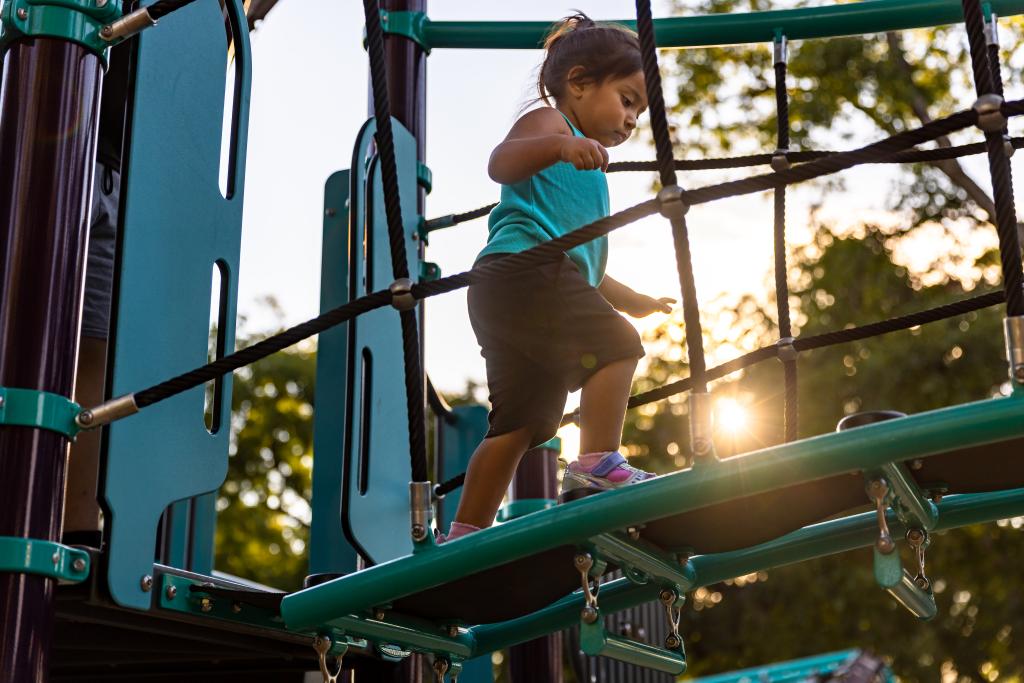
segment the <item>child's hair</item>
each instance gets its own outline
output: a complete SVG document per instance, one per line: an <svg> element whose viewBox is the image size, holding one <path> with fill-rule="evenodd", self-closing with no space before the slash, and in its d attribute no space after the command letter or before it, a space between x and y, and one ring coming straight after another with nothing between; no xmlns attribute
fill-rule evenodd
<svg viewBox="0 0 1024 683"><path fill-rule="evenodd" d="M584 71L574 78L577 82L599 84L610 78L622 78L642 70L641 52L637 35L624 26L613 24L598 24L581 12L577 11L554 26L544 42L546 55L540 70L538 81L539 99L550 105L549 97L553 97L556 102L562 99L566 92L569 72L576 66L582 66Z"/></svg>

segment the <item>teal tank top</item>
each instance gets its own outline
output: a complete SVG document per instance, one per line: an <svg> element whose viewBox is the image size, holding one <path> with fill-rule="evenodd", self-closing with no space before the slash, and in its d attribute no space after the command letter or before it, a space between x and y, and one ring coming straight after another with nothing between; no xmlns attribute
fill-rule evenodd
<svg viewBox="0 0 1024 683"><path fill-rule="evenodd" d="M501 186L500 203L490 212L488 242L477 258L492 254L517 253L570 232L609 215L609 195L605 174L601 170L579 171L569 162L559 162L516 184ZM603 236L565 252L592 286L597 287L604 277L608 253L608 236ZM575 137L585 136L563 114Z"/></svg>

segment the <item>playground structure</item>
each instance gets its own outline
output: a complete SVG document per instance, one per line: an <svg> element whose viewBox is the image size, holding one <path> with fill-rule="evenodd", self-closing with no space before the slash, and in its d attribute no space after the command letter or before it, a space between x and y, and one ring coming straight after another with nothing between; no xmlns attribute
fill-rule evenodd
<svg viewBox="0 0 1024 683"><path fill-rule="evenodd" d="M688 591L761 569L870 545L878 583L922 620L936 614L924 560L930 532L1024 514L1024 465L1015 454L1024 440L1024 296L1008 156L1021 141L1005 137L1007 118L1024 112L1024 102L1003 102L994 53L997 17L1024 13L1024 1L885 0L779 12L652 20L648 2L636 3L658 162L618 168L660 172L659 196L538 248L444 279L423 258L429 232L487 212L426 220L422 85L429 49L484 47L535 48L547 25L539 23L430 22L421 5L383 12L367 0L367 40L373 83L373 116L359 133L350 168L329 177L325 189L322 316L232 355L251 59L242 2L225 2L234 58L234 96L226 193L217 189L226 56L223 12L213 0L162 0L121 17L117 3L85 0L7 0L2 11L3 88L0 103L0 445L0 667L17 683L54 677L187 673L310 669L318 657L325 681L334 679L329 657L399 660L414 652L432 655L438 679L479 680L472 663L496 650L577 625L582 650L678 675L687 666L677 616ZM555 506L536 500L518 505L502 524L438 548L430 531L435 504L442 522L454 510L460 471L484 430L483 407L448 408L428 391L438 430L436 488L426 473L424 398L416 308L425 298L527 266L659 211L671 221L679 265L691 377L630 401L633 406L689 389L692 467L639 485ZM709 370L704 364L685 216L687 206L738 194L774 190L863 163L923 161L987 152L995 191L1005 290L903 318L813 338L793 338L780 308L780 343ZM1011 396L909 416L892 413L851 416L837 432L720 460L713 451L708 381L775 357L787 368L786 435L795 436L795 370L799 351L921 324L1005 301ZM213 497L226 471L231 371L319 332L310 586L288 595L215 576L212 565ZM975 107L848 153L789 152L785 106L786 41L929 26L966 20L978 97ZM780 105L779 148L770 154L714 162L723 165L770 165L774 172L690 191L677 186L674 172L702 162L673 162L654 47L760 42L773 44ZM99 94L108 46L131 39L133 77L119 229L119 263L107 385L109 402L83 408L71 402L82 272ZM102 549L60 544L61 496L67 443L82 428L105 429L102 490L105 519ZM670 630L662 648L607 631L604 615L651 601L661 602ZM210 299L210 269L221 275L217 360L206 366L209 312L192 304ZM916 145L973 125L985 132L984 144L918 151ZM912 573L902 568L894 539L904 534L919 562ZM201 421L205 383L215 382L211 429ZM784 225L776 213L777 263L785 273ZM876 511L827 520L869 502ZM612 567L625 575L596 589Z"/></svg>

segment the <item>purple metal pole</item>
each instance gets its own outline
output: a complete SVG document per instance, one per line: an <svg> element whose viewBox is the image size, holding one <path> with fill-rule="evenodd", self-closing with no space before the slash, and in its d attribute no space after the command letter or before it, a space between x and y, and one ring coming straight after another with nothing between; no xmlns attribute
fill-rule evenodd
<svg viewBox="0 0 1024 683"><path fill-rule="evenodd" d="M559 632L511 647L509 656L510 676L513 681L530 681L534 683L563 683L562 662L562 634ZM549 448L539 447L526 452L512 481L511 500L536 499L557 499L558 484L557 477L558 467L557 463L558 451Z"/></svg>
<svg viewBox="0 0 1024 683"><path fill-rule="evenodd" d="M95 157L102 70L101 59L76 44L54 39L40 38L13 44L4 57L0 105L0 386L43 390L71 397L76 363L89 210ZM32 428L0 426L0 535L59 541L60 537L68 440L55 433ZM34 683L48 680L48 656L54 621L54 581L36 575L0 573L0 671L8 683Z"/></svg>

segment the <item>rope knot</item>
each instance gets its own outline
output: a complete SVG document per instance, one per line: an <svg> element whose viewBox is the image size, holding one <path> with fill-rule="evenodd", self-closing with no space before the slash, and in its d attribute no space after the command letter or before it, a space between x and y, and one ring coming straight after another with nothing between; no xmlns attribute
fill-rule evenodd
<svg viewBox="0 0 1024 683"><path fill-rule="evenodd" d="M399 278L392 283L389 287L389 291L392 295L391 305L397 310L402 311L406 311L415 308L417 301L411 291L413 282L408 278Z"/></svg>
<svg viewBox="0 0 1024 683"><path fill-rule="evenodd" d="M669 219L676 218L682 218L689 211L689 206L682 201L682 197L684 193L683 189L677 185L667 185L658 192L657 197L660 206L659 211L661 215Z"/></svg>
<svg viewBox="0 0 1024 683"><path fill-rule="evenodd" d="M986 132L998 132L1003 130L1007 124L1007 120L1001 110L1004 99L1000 95L993 93L989 93L980 96L974 103L972 107L978 114L977 126Z"/></svg>

